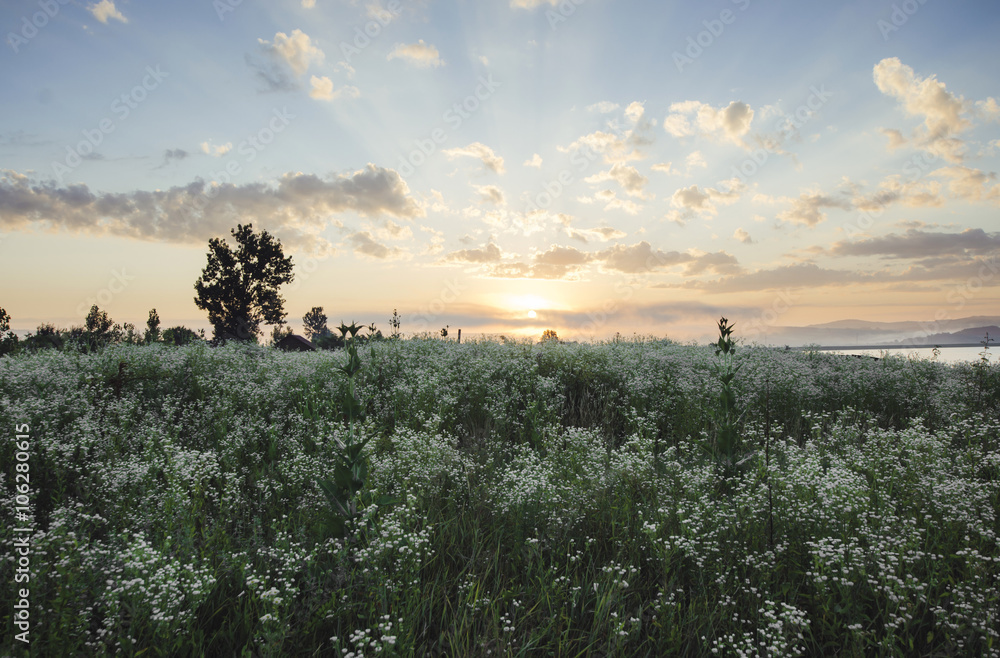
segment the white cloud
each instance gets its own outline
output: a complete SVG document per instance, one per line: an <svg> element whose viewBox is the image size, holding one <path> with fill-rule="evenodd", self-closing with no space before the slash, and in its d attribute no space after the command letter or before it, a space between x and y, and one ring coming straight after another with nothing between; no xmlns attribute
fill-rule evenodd
<svg viewBox="0 0 1000 658"><path fill-rule="evenodd" d="M602 101L590 105L585 108L588 112L595 112L603 114L611 113L620 107L619 104L608 101Z"/></svg>
<svg viewBox="0 0 1000 658"><path fill-rule="evenodd" d="M501 189L494 185L474 185L475 188L480 196L481 203L491 203L498 206L502 206L505 202L504 195Z"/></svg>
<svg viewBox="0 0 1000 658"><path fill-rule="evenodd" d="M449 159L453 159L457 157L471 157L479 159L487 168L499 174L505 174L504 159L500 156L496 155L491 148L479 142L475 142L463 147L443 150L443 152Z"/></svg>
<svg viewBox="0 0 1000 658"><path fill-rule="evenodd" d="M700 151L695 151L688 155L685 161L686 166L689 171L694 168L707 168L707 164L703 156Z"/></svg>
<svg viewBox="0 0 1000 658"><path fill-rule="evenodd" d="M908 114L923 118L923 124L914 133L914 138L920 147L953 163L961 162L964 157L965 143L957 137L972 125L964 115L969 109L969 104L961 97L948 92L945 86L932 75L925 78L918 77L912 68L901 63L897 57L882 59L874 68L873 75L875 83L881 92L899 100Z"/></svg>
<svg viewBox="0 0 1000 658"><path fill-rule="evenodd" d="M313 98L320 100L325 100L329 101L341 97L356 98L360 96L360 92L355 86L345 86L335 90L331 78L324 76L320 77L313 75L310 79L311 90L309 95Z"/></svg>
<svg viewBox="0 0 1000 658"><path fill-rule="evenodd" d="M616 181L629 195L645 199L647 198L643 191L648 182L648 178L640 174L637 169L632 166L616 163L608 171L600 172L585 179L586 182L593 184L611 180Z"/></svg>
<svg viewBox="0 0 1000 658"><path fill-rule="evenodd" d="M542 164L543 160L539 154L535 153L532 157L524 162L523 165L524 166L536 168L540 168Z"/></svg>
<svg viewBox="0 0 1000 658"><path fill-rule="evenodd" d="M108 23L109 19L113 19L124 23L128 22L127 18L117 9L113 0L101 0L99 3L88 5L87 9L98 21L104 24Z"/></svg>
<svg viewBox="0 0 1000 658"><path fill-rule="evenodd" d="M273 43L262 39L257 39L263 50L286 64L296 76L302 76L311 64L322 62L325 56L321 50L313 44L309 36L296 28L290 36L282 32L276 32Z"/></svg>
<svg viewBox="0 0 1000 658"><path fill-rule="evenodd" d="M892 151L906 145L907 141L906 139L900 131L896 129L891 129L883 128L879 131L888 138L889 142L887 146L890 151Z"/></svg>
<svg viewBox="0 0 1000 658"><path fill-rule="evenodd" d="M612 133L600 131L582 136L566 147L556 147L561 152L566 152L582 150L587 150L598 153L603 154L605 162L610 163L626 162L628 161L642 159L644 156L632 147L628 142L628 137L623 137Z"/></svg>
<svg viewBox="0 0 1000 658"><path fill-rule="evenodd" d="M672 163L668 162L666 163L657 163L652 165L651 168L652 171L658 172L666 174L672 174L679 173L672 169Z"/></svg>
<svg viewBox="0 0 1000 658"><path fill-rule="evenodd" d="M529 10L534 9L544 4L547 4L552 6L556 6L560 0L510 0L510 7L514 8L529 9Z"/></svg>
<svg viewBox="0 0 1000 658"><path fill-rule="evenodd" d="M942 168L932 172L936 176L943 177L949 179L948 185L950 193L955 197L969 201L985 201L1000 205L1000 184L995 183L998 176L994 173L986 173L980 170L959 165Z"/></svg>
<svg viewBox="0 0 1000 658"><path fill-rule="evenodd" d="M730 205L736 202L746 187L738 178L721 182L729 189L725 191L710 187L701 190L698 185L694 185L676 190L671 198L671 205L689 214L694 213L704 216L713 216L718 213L716 204ZM673 221L682 220L685 215L668 218Z"/></svg>
<svg viewBox="0 0 1000 658"><path fill-rule="evenodd" d="M682 137L695 134L696 128L703 134L744 147L749 148L743 138L749 131L754 115L753 109L747 104L741 101L733 101L727 106L716 109L708 104L697 101L684 101L670 105L670 113L663 121L664 130L673 136Z"/></svg>
<svg viewBox="0 0 1000 658"><path fill-rule="evenodd" d="M778 219L793 223L812 227L825 220L827 216L821 209L834 207L849 211L853 206L846 200L833 198L818 192L802 193L798 199L792 199L791 208L782 212L777 215Z"/></svg>
<svg viewBox="0 0 1000 658"><path fill-rule="evenodd" d="M643 103L639 102L632 102L625 110L625 116L634 123L639 121L643 117L644 111Z"/></svg>
<svg viewBox="0 0 1000 658"><path fill-rule="evenodd" d="M751 244L754 242L751 237L749 233L742 228L737 228L733 235L733 237L742 243L747 244Z"/></svg>
<svg viewBox="0 0 1000 658"><path fill-rule="evenodd" d="M200 147L203 153L215 157L221 157L231 151L232 147L231 141L221 145L213 145L208 141L200 143Z"/></svg>
<svg viewBox="0 0 1000 658"><path fill-rule="evenodd" d="M439 67L446 63L440 58L440 54L437 48L433 45L428 45L421 39L417 43L411 44L397 44L387 57L387 61L398 58L408 61L414 65L421 68Z"/></svg>

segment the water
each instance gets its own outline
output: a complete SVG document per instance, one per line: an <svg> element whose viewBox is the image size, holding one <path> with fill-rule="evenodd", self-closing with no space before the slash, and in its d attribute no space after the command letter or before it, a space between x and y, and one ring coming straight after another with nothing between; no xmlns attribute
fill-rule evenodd
<svg viewBox="0 0 1000 658"><path fill-rule="evenodd" d="M880 357L883 353L892 356L900 356L906 358L933 359L933 347L905 347L897 349L874 350L870 349L864 350L831 350L831 353L846 354L855 354ZM978 361L981 357L982 347L953 347L941 346L939 355L936 360L943 363L956 363L964 361ZM995 363L1000 361L1000 349L993 347L990 351L990 362Z"/></svg>

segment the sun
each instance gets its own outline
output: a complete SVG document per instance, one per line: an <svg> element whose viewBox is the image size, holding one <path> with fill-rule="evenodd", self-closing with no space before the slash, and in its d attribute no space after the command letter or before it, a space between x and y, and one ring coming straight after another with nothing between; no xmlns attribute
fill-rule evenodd
<svg viewBox="0 0 1000 658"><path fill-rule="evenodd" d="M528 310L527 315L529 318L533 319L537 317L537 313L533 310Z"/></svg>

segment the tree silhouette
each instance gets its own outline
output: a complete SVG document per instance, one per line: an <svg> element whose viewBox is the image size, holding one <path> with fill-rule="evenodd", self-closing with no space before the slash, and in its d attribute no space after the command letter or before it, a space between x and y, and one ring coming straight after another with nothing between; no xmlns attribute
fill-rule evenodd
<svg viewBox="0 0 1000 658"><path fill-rule="evenodd" d="M328 317L323 311L323 307L312 307L312 309L303 316L304 333L309 340L313 340L318 337L330 334L330 331L327 325Z"/></svg>
<svg viewBox="0 0 1000 658"><path fill-rule="evenodd" d="M144 342L149 343L155 342L159 340L161 333L159 328L160 326L160 319L155 307L149 311L144 338Z"/></svg>
<svg viewBox="0 0 1000 658"><path fill-rule="evenodd" d="M201 310L207 310L215 339L255 341L260 333L260 323L281 325L286 314L283 308L284 301L278 293L279 286L292 281L292 258L284 256L281 243L264 230L259 235L252 231L252 224L240 225L231 231L239 247L234 252L223 239L215 238L210 240L206 267L195 285L196 292L195 303Z"/></svg>

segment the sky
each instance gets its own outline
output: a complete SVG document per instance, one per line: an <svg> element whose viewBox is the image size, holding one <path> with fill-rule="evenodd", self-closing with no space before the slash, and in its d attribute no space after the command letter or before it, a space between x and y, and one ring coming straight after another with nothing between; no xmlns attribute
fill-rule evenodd
<svg viewBox="0 0 1000 658"><path fill-rule="evenodd" d="M194 305L194 285L206 263L208 241L246 223L277 236L294 263L295 280L280 289L293 330L310 308L322 305L332 324L355 320L385 329L396 308L404 335L439 329L533 337L553 328L562 339L601 340L618 332L689 340L710 336L720 315L737 322L737 336L762 339L770 328L839 321L939 321L998 313L1000 270L1000 39L1000 5L994 2L769 2L738 0L690 3L599 0L181 0L169 3L116 0L11 0L0 6L0 281L0 302L15 329L32 330L40 324L79 325L93 303L117 321L143 326L152 307L166 326L208 327L207 315Z"/></svg>

